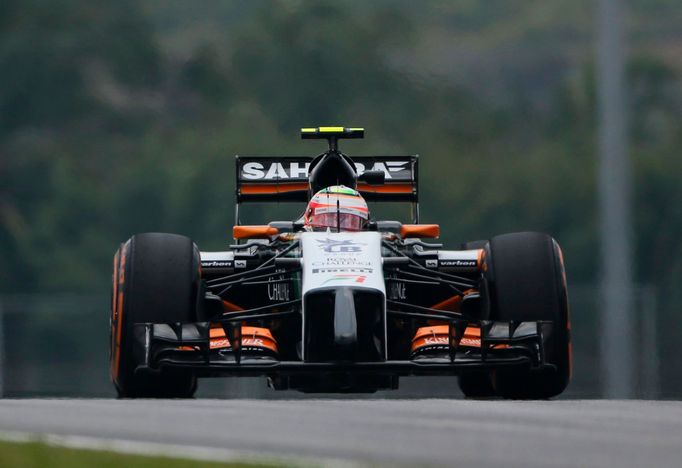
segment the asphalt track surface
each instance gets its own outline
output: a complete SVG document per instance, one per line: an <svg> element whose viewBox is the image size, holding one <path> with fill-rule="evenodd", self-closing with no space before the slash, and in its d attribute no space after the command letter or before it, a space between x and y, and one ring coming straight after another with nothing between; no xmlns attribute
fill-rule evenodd
<svg viewBox="0 0 682 468"><path fill-rule="evenodd" d="M433 465L471 467L682 467L682 402L647 401L566 400L526 402L515 401L427 400L344 400L322 399L290 400L48 400L26 399L22 400L0 400L0 432L84 436L100 439L176 445L176 449L230 449L274 456L288 455L332 465L339 461L354 464L405 465Z"/></svg>

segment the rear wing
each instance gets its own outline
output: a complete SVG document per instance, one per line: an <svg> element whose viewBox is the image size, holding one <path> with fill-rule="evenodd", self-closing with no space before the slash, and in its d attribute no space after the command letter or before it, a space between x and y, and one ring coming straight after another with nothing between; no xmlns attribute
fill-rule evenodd
<svg viewBox="0 0 682 468"><path fill-rule="evenodd" d="M308 171L313 158L306 156L280 157L276 156L264 157L252 157L236 156L236 224L239 225L239 204L247 202L307 202L309 198L309 188ZM419 215L418 204L418 155L409 156L356 156L350 157L354 164L358 175L370 170L385 172L385 183L381 185L370 185L361 181L358 182L357 189L367 201L382 202L408 202L412 204L412 221L417 223Z"/></svg>

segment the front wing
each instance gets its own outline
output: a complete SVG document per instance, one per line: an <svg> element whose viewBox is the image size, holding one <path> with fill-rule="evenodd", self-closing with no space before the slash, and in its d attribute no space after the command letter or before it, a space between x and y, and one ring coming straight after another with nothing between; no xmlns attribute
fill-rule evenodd
<svg viewBox="0 0 682 468"><path fill-rule="evenodd" d="M351 362L345 361L323 362L282 361L269 357L250 356L246 353L222 352L211 348L209 333L211 324L207 322L188 324L162 324L142 323L134 325L134 356L138 365L136 372L157 372L167 369L180 369L189 370L198 377L212 377L224 375L237 376L290 376L306 374L335 373L402 376L417 375L455 375L472 370L489 370L506 367L524 367L534 370L555 367L546 362L543 343L552 332L553 323L549 322L502 322L480 321L480 346L465 346L460 344L461 336L453 325L450 342L445 347L445 354L437 357L423 357L413 360L390 360L374 362Z"/></svg>

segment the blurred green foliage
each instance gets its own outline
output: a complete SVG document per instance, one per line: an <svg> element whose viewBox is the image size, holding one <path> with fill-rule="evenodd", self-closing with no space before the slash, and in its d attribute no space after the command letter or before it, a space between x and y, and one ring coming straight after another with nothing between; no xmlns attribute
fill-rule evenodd
<svg viewBox="0 0 682 468"><path fill-rule="evenodd" d="M598 280L598 214L596 210L595 96L592 57L592 2L465 1L393 2L206 1L196 5L181 1L4 0L0 10L0 292L107 291L111 257L118 244L137 231L169 231L191 235L203 249L219 249L227 243L233 214L234 154L317 154L324 146L298 141L297 130L300 126L332 124L361 125L367 128L366 141L343 142L347 154L420 154L423 220L442 223L445 242L452 244L517 230L540 230L553 234L565 249L570 280L582 283ZM659 1L649 9L643 0L632 2L633 46L629 68L632 156L634 163L637 281L657 286L668 313L682 304L677 285L682 277L682 164L679 153L682 142L682 90L674 48L679 10L675 2ZM277 208L255 207L252 212L264 220L278 216Z"/></svg>
<svg viewBox="0 0 682 468"><path fill-rule="evenodd" d="M179 459L175 458L146 455L135 455L105 451L100 451L85 449L64 448L41 442L22 442L16 443L0 441L0 466L12 468L20 467L25 468L90 468L94 467L109 468L115 468L123 466L130 468L183 468L189 466L196 468L262 468L284 466L288 465L271 462L265 463L215 462Z"/></svg>

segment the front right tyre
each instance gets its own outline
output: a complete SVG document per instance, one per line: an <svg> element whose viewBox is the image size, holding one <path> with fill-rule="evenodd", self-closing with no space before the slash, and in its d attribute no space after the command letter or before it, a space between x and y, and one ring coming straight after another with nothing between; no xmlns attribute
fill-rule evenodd
<svg viewBox="0 0 682 468"><path fill-rule="evenodd" d="M458 385L465 397L477 399L478 398L490 398L496 396L495 388L493 387L492 376L489 371L484 371L480 372L473 372L461 374L458 378Z"/></svg>
<svg viewBox="0 0 682 468"><path fill-rule="evenodd" d="M191 398L196 390L196 378L190 373L164 371L154 374L135 372L137 365L133 355L133 327L135 323L189 323L197 321L197 295L200 291L199 252L192 240L186 237L173 234L155 233L136 234L118 249L114 258L111 322L111 377L120 398Z"/></svg>

